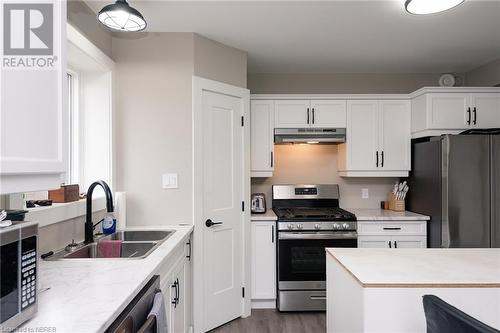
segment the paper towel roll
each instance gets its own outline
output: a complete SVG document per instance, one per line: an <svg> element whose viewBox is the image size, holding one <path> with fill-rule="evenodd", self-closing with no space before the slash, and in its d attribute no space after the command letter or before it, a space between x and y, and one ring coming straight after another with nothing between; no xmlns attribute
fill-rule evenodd
<svg viewBox="0 0 500 333"><path fill-rule="evenodd" d="M123 230L126 226L126 192L115 192L115 216L117 220L117 230Z"/></svg>

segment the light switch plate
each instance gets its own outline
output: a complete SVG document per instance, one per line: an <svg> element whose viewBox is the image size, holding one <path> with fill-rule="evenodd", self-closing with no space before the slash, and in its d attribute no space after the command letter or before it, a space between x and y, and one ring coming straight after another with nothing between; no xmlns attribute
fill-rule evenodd
<svg viewBox="0 0 500 333"><path fill-rule="evenodd" d="M162 187L165 189L173 189L178 188L178 174L176 173L170 173L168 174L163 174L162 177Z"/></svg>
<svg viewBox="0 0 500 333"><path fill-rule="evenodd" d="M368 188L362 188L361 191L361 195L362 199L368 199L369 197L369 192Z"/></svg>

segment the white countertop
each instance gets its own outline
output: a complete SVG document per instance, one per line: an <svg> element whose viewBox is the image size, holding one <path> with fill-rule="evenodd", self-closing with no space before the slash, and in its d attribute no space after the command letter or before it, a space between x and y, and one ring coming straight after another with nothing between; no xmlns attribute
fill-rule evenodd
<svg viewBox="0 0 500 333"><path fill-rule="evenodd" d="M277 216L276 215L272 209L267 209L266 213L262 214L254 214L256 213L251 214L251 221L273 221L277 220Z"/></svg>
<svg viewBox="0 0 500 333"><path fill-rule="evenodd" d="M45 327L54 328L56 332L64 333L69 332L80 333L103 332L118 316L155 273L174 248L182 242L193 230L193 226L189 225L183 226L174 225L170 226L142 227L127 228L127 230L137 229L170 230L177 231L147 257L143 259L95 260L82 261L78 260L50 261L39 260L39 268L38 275L41 282L38 297L38 312L35 317L24 324L18 329L28 332L35 332L36 328Z"/></svg>
<svg viewBox="0 0 500 333"><path fill-rule="evenodd" d="M328 248L328 260L336 260L361 284L365 287L383 288L443 287L474 288L483 287L500 288L500 248L474 249L387 249L365 248L350 249L344 248Z"/></svg>
<svg viewBox="0 0 500 333"><path fill-rule="evenodd" d="M380 221L393 220L397 221L410 220L429 220L431 217L407 211L403 211L401 212L389 210L376 209L356 208L346 208L346 210L356 215L357 221Z"/></svg>

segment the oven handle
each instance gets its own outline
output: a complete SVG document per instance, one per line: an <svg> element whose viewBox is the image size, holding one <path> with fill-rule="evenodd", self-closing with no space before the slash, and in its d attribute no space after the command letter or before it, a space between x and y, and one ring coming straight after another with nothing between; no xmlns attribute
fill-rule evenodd
<svg viewBox="0 0 500 333"><path fill-rule="evenodd" d="M300 233L282 232L278 232L278 240L284 240L317 239L331 240L342 239L357 239L357 232L341 232L319 233Z"/></svg>

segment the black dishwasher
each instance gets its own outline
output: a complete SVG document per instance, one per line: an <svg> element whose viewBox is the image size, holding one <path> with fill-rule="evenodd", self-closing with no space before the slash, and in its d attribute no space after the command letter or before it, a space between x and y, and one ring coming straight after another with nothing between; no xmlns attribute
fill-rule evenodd
<svg viewBox="0 0 500 333"><path fill-rule="evenodd" d="M108 333L136 333L146 321L153 304L155 294L160 291L160 279L158 275L154 275L146 285L127 306L125 309L113 323L105 332Z"/></svg>

